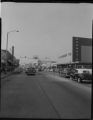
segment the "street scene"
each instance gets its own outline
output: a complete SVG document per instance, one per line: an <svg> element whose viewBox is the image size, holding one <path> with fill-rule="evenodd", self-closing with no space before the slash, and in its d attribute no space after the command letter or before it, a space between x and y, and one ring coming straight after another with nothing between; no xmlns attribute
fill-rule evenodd
<svg viewBox="0 0 93 120"><path fill-rule="evenodd" d="M2 11L1 17L2 29L1 52L1 69L0 67L1 75L1 89L0 87L1 97L0 118L21 118L52 119L92 119L92 37L92 33L91 28L93 20L93 12L92 14L93 6L90 4L82 4L78 5L68 4L52 4L48 3L46 4L42 3L38 4L39 3L24 4L20 3L14 4L5 2L1 4Z"/></svg>

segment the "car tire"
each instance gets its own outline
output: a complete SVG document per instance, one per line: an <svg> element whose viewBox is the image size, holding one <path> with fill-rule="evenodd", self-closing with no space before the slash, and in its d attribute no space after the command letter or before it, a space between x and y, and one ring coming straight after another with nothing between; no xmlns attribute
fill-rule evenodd
<svg viewBox="0 0 93 120"><path fill-rule="evenodd" d="M81 78L77 78L77 82L80 83L81 83Z"/></svg>

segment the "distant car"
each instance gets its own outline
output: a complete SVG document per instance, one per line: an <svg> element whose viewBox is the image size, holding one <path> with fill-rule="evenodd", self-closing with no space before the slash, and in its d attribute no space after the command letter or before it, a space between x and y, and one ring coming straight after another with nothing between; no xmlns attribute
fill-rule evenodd
<svg viewBox="0 0 93 120"><path fill-rule="evenodd" d="M50 72L53 72L53 69L49 69Z"/></svg>
<svg viewBox="0 0 93 120"><path fill-rule="evenodd" d="M23 69L20 67L19 67L15 69L14 72L15 73L19 73L23 72Z"/></svg>
<svg viewBox="0 0 93 120"><path fill-rule="evenodd" d="M87 82L91 82L92 80L92 69L75 69L75 71L70 75L70 79L75 80L80 83L81 82L86 81Z"/></svg>
<svg viewBox="0 0 93 120"><path fill-rule="evenodd" d="M40 69L39 67L38 71L42 71L41 67Z"/></svg>
<svg viewBox="0 0 93 120"><path fill-rule="evenodd" d="M25 72L27 75L35 75L36 73L36 72L35 68L30 67L32 68L27 68Z"/></svg>

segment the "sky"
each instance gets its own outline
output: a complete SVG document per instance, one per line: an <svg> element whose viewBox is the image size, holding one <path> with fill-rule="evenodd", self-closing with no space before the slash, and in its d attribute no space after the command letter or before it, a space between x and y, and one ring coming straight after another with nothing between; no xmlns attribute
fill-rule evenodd
<svg viewBox="0 0 93 120"><path fill-rule="evenodd" d="M14 54L16 58L18 58L26 56L31 58L36 55L40 57L39 58L43 59L43 58L47 57L53 60L57 60L58 57L68 52L72 52L72 37L74 36L79 37L83 37L92 38L92 30L93 10L93 5L88 3L84 4L85 3L80 4L76 4L56 3L11 3L4 2L6 3L1 3L1 8L2 28L2 36L1 47L2 49L6 49L7 32L9 32L8 37L8 50L11 51L11 48L14 44L15 50ZM17 30L20 32L15 32ZM14 31L14 32L10 32L10 31Z"/></svg>

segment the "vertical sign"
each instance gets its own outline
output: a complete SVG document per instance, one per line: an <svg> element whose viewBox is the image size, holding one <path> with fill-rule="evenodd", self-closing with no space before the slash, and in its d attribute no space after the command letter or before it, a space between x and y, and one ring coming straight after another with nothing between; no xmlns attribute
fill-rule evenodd
<svg viewBox="0 0 93 120"><path fill-rule="evenodd" d="M73 46L72 50L73 56L73 62L79 62L80 60L80 55L81 57L80 50L80 39L77 37L73 37Z"/></svg>
<svg viewBox="0 0 93 120"><path fill-rule="evenodd" d="M12 64L14 62L13 57L14 59L14 46L12 46Z"/></svg>
<svg viewBox="0 0 93 120"><path fill-rule="evenodd" d="M12 46L12 56L14 56L14 46Z"/></svg>

